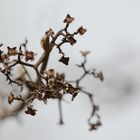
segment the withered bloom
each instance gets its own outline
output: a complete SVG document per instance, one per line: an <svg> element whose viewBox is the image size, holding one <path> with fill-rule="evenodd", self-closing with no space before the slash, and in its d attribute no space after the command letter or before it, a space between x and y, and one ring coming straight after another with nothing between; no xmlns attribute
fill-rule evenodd
<svg viewBox="0 0 140 140"><path fill-rule="evenodd" d="M79 91L79 89L74 87L70 84L68 84L68 86L66 90L66 92L73 95L75 93Z"/></svg>
<svg viewBox="0 0 140 140"><path fill-rule="evenodd" d="M67 39L69 43L73 46L76 42L75 38L72 36L68 36Z"/></svg>
<svg viewBox="0 0 140 140"><path fill-rule="evenodd" d="M45 49L47 48L45 47L49 47L49 48L46 49L51 49L50 48L49 42L49 37L54 35L54 31L50 28L49 30L45 32L45 33L42 37L40 41L41 46L44 50Z"/></svg>
<svg viewBox="0 0 140 140"><path fill-rule="evenodd" d="M63 22L68 24L73 22L74 20L73 16L72 18L68 13L67 15Z"/></svg>
<svg viewBox="0 0 140 140"><path fill-rule="evenodd" d="M95 130L97 130L99 126L101 126L102 125L99 119L95 124L90 123L89 126L90 124L90 130L89 128L90 131Z"/></svg>
<svg viewBox="0 0 140 140"><path fill-rule="evenodd" d="M72 100L71 98L72 102L77 95L79 91L79 89L74 87L70 84L69 83L67 89L66 87L66 92L72 95Z"/></svg>
<svg viewBox="0 0 140 140"><path fill-rule="evenodd" d="M17 52L16 47L10 48L8 45L7 49L8 49L7 55L10 56L14 56L18 54L18 50Z"/></svg>
<svg viewBox="0 0 140 140"><path fill-rule="evenodd" d="M103 81L104 79L103 73L100 71L97 75L100 80Z"/></svg>
<svg viewBox="0 0 140 140"><path fill-rule="evenodd" d="M6 54L1 54L0 58L0 62L7 64L9 59L8 55Z"/></svg>
<svg viewBox="0 0 140 140"><path fill-rule="evenodd" d="M55 34L53 30L50 28L49 29L49 30L45 32L45 36L46 35L49 37L54 35Z"/></svg>
<svg viewBox="0 0 140 140"><path fill-rule="evenodd" d="M59 60L61 62L66 65L68 65L69 61L69 57L62 56Z"/></svg>
<svg viewBox="0 0 140 140"><path fill-rule="evenodd" d="M85 57L91 52L89 51L80 51L81 55L84 57Z"/></svg>
<svg viewBox="0 0 140 140"><path fill-rule="evenodd" d="M29 115L35 116L36 115L36 111L38 111L32 107L34 106L27 106L27 110L24 112L27 114L31 114Z"/></svg>
<svg viewBox="0 0 140 140"><path fill-rule="evenodd" d="M8 97L8 103L11 104L12 104L12 103L14 100L14 95L15 94L11 93L10 94Z"/></svg>
<svg viewBox="0 0 140 140"><path fill-rule="evenodd" d="M47 75L49 79L50 78L55 77L55 73L54 69L50 69L47 71Z"/></svg>
<svg viewBox="0 0 140 140"><path fill-rule="evenodd" d="M25 53L25 61L27 62L29 60L34 60L34 52L32 51L28 51L28 49Z"/></svg>
<svg viewBox="0 0 140 140"><path fill-rule="evenodd" d="M62 72L62 74L56 73L56 78L59 82L60 81L64 82L65 76Z"/></svg>
<svg viewBox="0 0 140 140"><path fill-rule="evenodd" d="M77 29L77 32L81 35L83 35L87 30L85 27L84 29L82 25L81 27Z"/></svg>

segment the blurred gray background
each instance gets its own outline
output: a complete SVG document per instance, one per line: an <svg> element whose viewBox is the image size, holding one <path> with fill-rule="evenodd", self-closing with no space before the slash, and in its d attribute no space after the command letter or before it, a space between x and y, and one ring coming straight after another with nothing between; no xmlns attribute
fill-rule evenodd
<svg viewBox="0 0 140 140"><path fill-rule="evenodd" d="M52 1L46 0L0 0L0 43L4 43L5 45L16 46L23 42L25 37L27 37L29 41L28 45L31 49L35 49L39 54L41 51L39 46L40 38L49 27L52 27L55 31L64 26L62 22L66 15L68 13L75 18L75 22L72 24L71 29L77 29L80 25L84 25L88 31L85 36L79 38L77 44L72 48L66 48L66 52L71 58L70 66L66 67L57 62L58 58L57 54L52 54L49 65L50 68L55 68L60 71L65 71L70 75L67 77L73 77L77 76L78 69L74 68L76 63L81 63L81 58L79 52L81 50L89 50L92 52L88 60L88 66L96 68L103 71L105 76L105 81L102 83L97 80L86 79L85 84L88 83L89 88L95 95L95 100L98 105L100 105L100 110L103 126L97 131L89 132L86 120L90 111L90 105L87 98L80 94L72 104L63 103L63 108L65 125L61 126L57 125L58 119L58 111L56 102L50 101L47 106L46 106L41 103L36 104L38 111L36 117L29 116L22 113L19 119L12 119L12 118L0 123L0 140L36 140L40 139L44 140L48 139L53 140L57 139L66 140L89 140L93 139L98 140L140 140L140 101L139 103L140 96L139 92L140 76L139 72L140 70L139 56L140 52L140 20L139 16L140 12L140 0L97 0L50 0ZM0 94L6 96L10 88L4 81L5 77L1 76L0 85Z"/></svg>

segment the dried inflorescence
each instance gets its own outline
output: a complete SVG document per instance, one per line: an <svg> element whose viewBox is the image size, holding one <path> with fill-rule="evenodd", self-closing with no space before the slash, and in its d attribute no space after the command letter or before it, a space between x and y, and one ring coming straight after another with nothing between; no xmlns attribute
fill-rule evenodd
<svg viewBox="0 0 140 140"><path fill-rule="evenodd" d="M16 100L21 102L11 113L5 114L4 118L11 116L17 115L22 109L26 107L25 113L34 116L37 112L33 105L34 100L42 101L46 104L50 98L52 99L56 99L59 101L58 103L60 115L60 124L63 124L63 121L61 104L64 95L69 94L72 96L71 100L73 101L79 92L86 94L90 100L92 108L91 114L88 120L88 124L90 125L90 130L97 129L101 125L100 118L98 113L99 107L94 103L93 98L93 94L83 89L80 84L83 79L88 75L90 75L103 81L103 76L102 72L98 72L94 69L87 69L86 67L87 57L90 52L88 51L81 51L82 57L83 57L83 61L78 67L83 70L83 74L77 80L67 81L64 73L59 73L53 69L47 69L48 60L52 49L57 48L61 56L58 61L68 66L70 58L66 56L62 49L62 45L66 43L72 46L77 42L76 35L83 35L87 30L82 26L78 28L75 32L70 33L68 30L69 26L75 19L68 14L64 20L65 26L64 28L55 33L51 28L47 31L45 33L41 39L40 43L43 50L41 57L35 62L37 63L32 63L33 60L36 60L35 56L35 52L27 49L27 45L28 41L27 40L18 47L7 47L7 52L1 51L4 46L3 44L0 44L0 70L7 78L10 84L16 84L21 86L21 91L18 96L11 92L8 98L8 103L11 104ZM19 77L14 78L13 73L13 69L19 65L22 67L23 71ZM32 80L32 75L30 75L27 69L28 67L34 70L36 74L36 80ZM28 88L26 96L22 96L22 91L26 86L27 90ZM96 117L97 121L94 123L90 122L93 117ZM57 39L61 36L61 40Z"/></svg>

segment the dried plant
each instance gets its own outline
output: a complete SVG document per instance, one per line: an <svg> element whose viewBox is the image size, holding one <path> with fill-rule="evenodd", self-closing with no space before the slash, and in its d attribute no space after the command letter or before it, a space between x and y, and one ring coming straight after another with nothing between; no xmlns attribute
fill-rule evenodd
<svg viewBox="0 0 140 140"><path fill-rule="evenodd" d="M80 92L87 95L90 100L91 105L92 109L91 113L88 119L88 123L91 130L97 129L101 124L100 117L98 113L99 108L94 102L93 98L93 94L89 92L82 88L80 84L83 79L88 75L90 75L103 81L103 76L102 72L98 72L94 69L87 69L86 65L87 61L87 57L90 52L88 51L80 51L83 58L83 62L76 66L83 70L83 73L77 80L67 81L64 73L59 73L53 69L47 69L48 60L53 49L57 48L60 55L61 55L59 61L65 65L69 65L70 58L64 54L66 53L62 49L63 44L67 43L72 46L78 41L74 38L78 35L83 35L87 30L82 26L78 28L75 32L70 33L68 30L69 26L75 19L68 14L64 20L64 24L65 24L64 28L55 33L51 28L47 31L45 33L41 39L40 43L43 50L41 57L37 61L35 57L35 52L27 49L27 45L28 41L27 40L18 47L11 47L7 46L7 51L3 51L4 45L0 43L0 71L6 76L8 81L10 85L12 84L16 84L22 88L18 96L11 92L8 97L8 103L11 104L15 101L21 102L18 104L11 110L0 116L2 120L3 119L13 116L17 116L23 109L25 109L25 113L30 115L35 116L37 112L33 105L34 100L43 101L46 105L49 99L57 99L58 101L59 111L60 115L60 119L59 123L63 125L63 118L61 105L64 95L70 94L72 96L71 100L73 101ZM15 77L13 70L17 67L21 66L23 70L22 74L17 77ZM36 80L33 80L27 68L33 69L36 74ZM27 91L26 95L22 95L22 92L26 87ZM97 121L93 123L91 120L94 116ZM35 60L35 63L31 62ZM63 38L60 40L59 38Z"/></svg>

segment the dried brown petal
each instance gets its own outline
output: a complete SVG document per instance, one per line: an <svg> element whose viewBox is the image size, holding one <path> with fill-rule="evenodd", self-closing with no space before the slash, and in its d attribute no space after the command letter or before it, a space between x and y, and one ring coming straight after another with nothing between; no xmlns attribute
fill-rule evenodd
<svg viewBox="0 0 140 140"><path fill-rule="evenodd" d="M69 36L68 35L67 40L71 45L73 45L77 42L73 36Z"/></svg>
<svg viewBox="0 0 140 140"><path fill-rule="evenodd" d="M34 52L32 51L28 51L28 49L25 53L25 61L32 60L34 60Z"/></svg>
<svg viewBox="0 0 140 140"><path fill-rule="evenodd" d="M11 93L10 94L8 97L8 103L11 104L12 104L12 103L14 100L14 95L15 94Z"/></svg>
<svg viewBox="0 0 140 140"><path fill-rule="evenodd" d="M38 111L31 106L27 106L27 110L24 112L27 114L31 114L29 115L35 116L36 115L36 111Z"/></svg>
<svg viewBox="0 0 140 140"><path fill-rule="evenodd" d="M68 13L67 15L63 22L68 24L73 22L74 20L73 16L72 18Z"/></svg>
<svg viewBox="0 0 140 140"><path fill-rule="evenodd" d="M84 57L85 57L91 52L89 51L80 51L81 55Z"/></svg>
<svg viewBox="0 0 140 140"><path fill-rule="evenodd" d="M84 29L82 25L81 27L77 29L77 32L81 35L83 35L87 30L85 27Z"/></svg>
<svg viewBox="0 0 140 140"><path fill-rule="evenodd" d="M18 50L17 52L16 47L10 48L8 45L7 49L8 49L7 55L10 56L14 56L18 54Z"/></svg>
<svg viewBox="0 0 140 140"><path fill-rule="evenodd" d="M61 62L66 65L68 65L69 61L69 57L62 56L59 60Z"/></svg>

